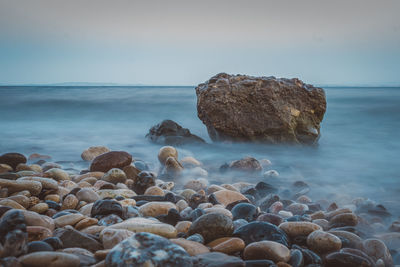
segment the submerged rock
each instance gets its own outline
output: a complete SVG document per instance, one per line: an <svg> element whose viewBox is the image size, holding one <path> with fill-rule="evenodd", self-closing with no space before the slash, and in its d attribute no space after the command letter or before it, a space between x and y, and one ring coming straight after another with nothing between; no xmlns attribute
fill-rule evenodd
<svg viewBox="0 0 400 267"><path fill-rule="evenodd" d="M149 132L146 136L149 140L155 143L166 145L176 145L206 143L203 139L191 133L189 129L184 128L177 123L171 120L165 120L160 123L152 127Z"/></svg>
<svg viewBox="0 0 400 267"><path fill-rule="evenodd" d="M271 143L291 143L312 144L317 142L320 132L320 125L326 109L326 101L323 89L314 87L297 79L290 79L270 77L255 77L243 75L231 75L224 73L220 73L196 87L198 116L206 126L211 139L215 141L231 140L236 141L259 141Z"/></svg>

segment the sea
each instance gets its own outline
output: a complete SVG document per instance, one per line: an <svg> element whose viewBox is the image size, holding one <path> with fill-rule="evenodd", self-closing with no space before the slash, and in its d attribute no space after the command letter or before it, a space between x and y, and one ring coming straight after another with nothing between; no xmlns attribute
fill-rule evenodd
<svg viewBox="0 0 400 267"><path fill-rule="evenodd" d="M0 154L8 152L20 152L27 156L33 153L50 155L53 161L58 162L71 169L79 169L86 168L88 163L82 161L80 156L83 150L91 146L105 145L113 150L123 150L131 153L136 160L141 160L147 163L151 169L159 168L157 153L162 145L150 143L145 137L151 127L165 119L171 119L207 141L211 145L203 146L187 146L178 148L179 157L192 156L204 163L204 167L209 173L209 180L218 183L230 183L238 180L252 182L262 181L280 184L288 184L302 180L311 186L310 196L314 199L326 199L344 204L353 202L358 197L369 199L374 203L383 205L397 218L400 213L400 88L364 88L358 87L324 88L327 99L327 110L321 126L321 136L318 147L232 143L214 143L209 139L206 128L197 116L195 87L169 86L136 87L22 86L1 86L0 91ZM265 170L276 170L280 175L276 177L230 177L219 172L220 165L249 155L258 159L268 159L273 163Z"/></svg>

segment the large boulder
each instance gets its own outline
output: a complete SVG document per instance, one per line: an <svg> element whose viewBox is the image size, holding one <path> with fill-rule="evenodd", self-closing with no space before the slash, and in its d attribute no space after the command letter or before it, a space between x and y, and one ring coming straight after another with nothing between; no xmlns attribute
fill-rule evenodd
<svg viewBox="0 0 400 267"><path fill-rule="evenodd" d="M174 145L193 144L206 143L203 139L191 133L189 129L184 128L177 123L171 120L165 120L160 123L152 127L149 132L146 136L152 142L164 145Z"/></svg>
<svg viewBox="0 0 400 267"><path fill-rule="evenodd" d="M243 75L231 75L224 73L220 73L196 87L198 116L206 126L211 139L215 141L257 141L271 143L289 143L312 144L316 143L320 135L320 125L326 110L326 100L324 90L302 82L298 79L290 79L270 77L255 77Z"/></svg>

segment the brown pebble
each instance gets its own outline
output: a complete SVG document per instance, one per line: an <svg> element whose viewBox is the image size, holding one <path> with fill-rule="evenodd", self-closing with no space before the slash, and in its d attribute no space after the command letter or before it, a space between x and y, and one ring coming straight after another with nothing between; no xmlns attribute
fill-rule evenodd
<svg viewBox="0 0 400 267"><path fill-rule="evenodd" d="M74 195L71 194L66 196L62 204L61 210L69 209L75 209L75 208L78 204L79 201L78 200Z"/></svg>

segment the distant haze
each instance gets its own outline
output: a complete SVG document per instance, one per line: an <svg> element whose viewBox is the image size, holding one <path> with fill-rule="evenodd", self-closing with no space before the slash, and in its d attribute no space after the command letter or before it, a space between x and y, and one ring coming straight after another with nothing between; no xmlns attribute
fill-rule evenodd
<svg viewBox="0 0 400 267"><path fill-rule="evenodd" d="M317 0L271 1L236 1L232 0L212 1L158 1L86 0L82 1L38 0L0 0L0 84L37 84L75 82L162 85L196 85L221 72L283 77L297 77L308 83L327 85L400 86L400 1L395 0L375 1L366 0L326 1Z"/></svg>

